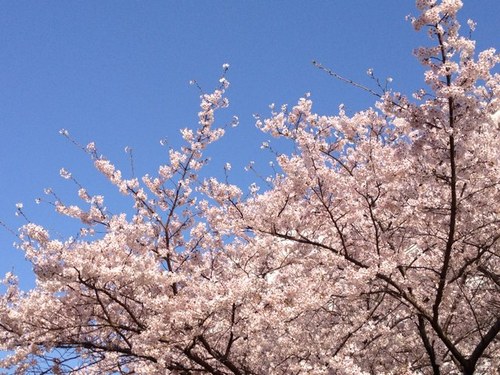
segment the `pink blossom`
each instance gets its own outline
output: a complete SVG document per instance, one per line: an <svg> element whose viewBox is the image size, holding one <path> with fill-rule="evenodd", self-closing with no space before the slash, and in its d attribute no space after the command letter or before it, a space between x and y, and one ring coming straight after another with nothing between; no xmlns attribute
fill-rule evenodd
<svg viewBox="0 0 500 375"><path fill-rule="evenodd" d="M37 284L29 293L20 292L14 274L5 275L0 301L0 348L8 354L0 359L0 367L20 373L253 374L493 374L500 366L498 277L500 232L499 80L495 70L500 58L493 48L476 54L474 42L460 35L457 14L463 3L458 0L417 0L420 15L412 20L415 29L426 28L433 45L416 49L415 56L425 68L424 81L427 87L410 96L387 89L372 108L348 115L343 105L332 115L316 114L309 93L292 106L271 107L269 118L256 116L257 129L292 145L293 153L277 153L273 176L265 177L266 189L252 182L248 190L199 173L208 161L204 150L224 135L224 128L216 125L216 113L229 105L224 93L229 84L223 75L216 90L201 96L197 127L182 129L183 146L169 151L168 158L155 175L126 179L112 162L96 156L94 144L87 148L97 170L132 201L129 214L107 212L103 197L79 188L80 205L64 204L51 189L46 189L57 212L80 221L76 238L56 239L43 226L28 222L19 232L20 246L33 268ZM254 161L245 169L257 171ZM72 177L62 168L61 176Z"/></svg>

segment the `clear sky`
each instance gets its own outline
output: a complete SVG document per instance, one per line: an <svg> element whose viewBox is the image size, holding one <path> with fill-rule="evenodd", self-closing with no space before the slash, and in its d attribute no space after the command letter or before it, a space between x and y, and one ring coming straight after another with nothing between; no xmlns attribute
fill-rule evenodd
<svg viewBox="0 0 500 375"><path fill-rule="evenodd" d="M178 129L188 126L196 127L199 91L188 82L195 78L207 92L217 84L223 62L231 65L228 75L231 85L228 94L231 106L222 117L240 116L240 127L230 130L224 139L209 150L214 162L207 173L220 174L225 160L233 164L233 182L245 186L257 178L241 171L251 159L264 164L271 157L259 149L260 143L268 138L259 134L252 114L268 115L268 104L294 103L305 93L310 91L318 113L335 114L341 102L352 112L373 105L374 97L335 80L312 66L311 61L316 60L343 75L370 85L366 70L371 67L380 78L392 76L392 88L408 93L422 86L421 69L412 55L412 48L428 42L424 33L415 33L404 16L415 11L413 1L407 0L254 1L187 0L179 1L17 1L0 2L0 220L15 230L24 222L14 215L16 202L23 202L25 211L31 220L45 225L57 237L58 233L67 233L67 219L61 220L48 205L35 205L34 199L43 195L43 188L52 187L62 197L74 200L76 187L59 177L59 169L64 166L94 193L104 192L106 197L112 191L85 155L57 133L65 127L82 145L95 140L100 152L116 162L126 175L130 169L124 147L133 147L137 173L153 173L167 156L158 141L166 137L174 146L179 140ZM472 18L479 23L473 37L478 40L478 48L498 47L500 0L464 0L462 19ZM20 285L31 286L30 268L20 251L12 248L15 236L0 227L0 275L13 270L26 280Z"/></svg>

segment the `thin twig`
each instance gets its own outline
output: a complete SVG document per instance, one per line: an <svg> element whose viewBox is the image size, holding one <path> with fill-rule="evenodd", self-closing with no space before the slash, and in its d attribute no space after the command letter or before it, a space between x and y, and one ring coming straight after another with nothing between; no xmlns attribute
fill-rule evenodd
<svg viewBox="0 0 500 375"><path fill-rule="evenodd" d="M347 83L351 85L367 92L379 98L382 98L382 95L365 86L358 83L350 79L344 77L335 72L330 69L325 67L320 63L316 61L312 61L313 65L333 77L339 80Z"/></svg>

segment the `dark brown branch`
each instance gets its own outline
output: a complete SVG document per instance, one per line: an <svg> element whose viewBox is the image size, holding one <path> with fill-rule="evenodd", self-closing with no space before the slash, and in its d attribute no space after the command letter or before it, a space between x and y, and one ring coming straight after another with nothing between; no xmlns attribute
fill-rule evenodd
<svg viewBox="0 0 500 375"><path fill-rule="evenodd" d="M448 236L442 266L440 273L440 277L435 299L433 306L433 319L437 322L439 318L439 309L443 296L444 290L446 283L446 279L450 264L451 255L455 239L456 218L458 209L457 200L457 189L456 162L455 139L453 133L449 135L449 147L450 169L451 176L450 181L451 198L450 207L450 215ZM448 102L449 122L450 128L454 128L454 117L453 113L454 107L453 98L449 97ZM441 50L442 59L442 63L446 64L446 55L444 47L444 43L442 39L442 35L438 32L438 38ZM451 86L451 75L447 75L446 78L447 82L447 86Z"/></svg>
<svg viewBox="0 0 500 375"><path fill-rule="evenodd" d="M498 316L495 322L484 336L480 342L476 347L470 357L468 358L466 367L464 366L466 370L470 371L470 374L472 374L479 359L482 355L488 346L496 339L498 334L500 330L500 319Z"/></svg>
<svg viewBox="0 0 500 375"><path fill-rule="evenodd" d="M440 367L437 362L435 353L434 348L430 342L425 328L425 320L420 314L418 317L418 325L419 333L425 348L430 360L434 375L440 375Z"/></svg>

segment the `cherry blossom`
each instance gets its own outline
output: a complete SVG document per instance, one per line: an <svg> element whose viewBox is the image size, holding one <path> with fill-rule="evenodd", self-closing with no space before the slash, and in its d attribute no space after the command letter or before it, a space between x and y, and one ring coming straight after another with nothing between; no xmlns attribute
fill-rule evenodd
<svg viewBox="0 0 500 375"><path fill-rule="evenodd" d="M457 14L463 3L457 0L417 0L420 16L411 19L415 30L426 29L433 45L415 49L416 58L427 68L423 79L428 87L410 96L382 87L381 93L366 89L378 97L374 107L348 116L342 105L334 116L315 114L309 93L294 106L271 107L270 118L257 118L257 127L268 135L293 143L294 153L277 153L267 189L254 183L247 189L227 182L231 164L225 164L226 182L198 176L207 161L203 154L208 146L224 135L225 127L216 127L215 113L229 105L226 96L228 63L216 91L201 94L197 127L180 130L185 144L179 149L169 149L168 159L155 176L127 179L111 161L98 154L94 142L85 148L98 171L132 201L133 215L113 214L106 209L103 197L79 186L80 206L64 203L49 189L56 211L83 223L79 238L55 239L45 227L31 222L20 228L20 246L33 267L38 283L29 293L19 289L14 274L5 275L0 303L0 349L7 352L0 366L17 373L148 374L492 374L500 368L500 301L499 297L500 189L500 78L494 71L500 57L492 48L476 54L474 41L460 35ZM62 168L61 177L73 178ZM247 169L258 168L251 162Z"/></svg>

